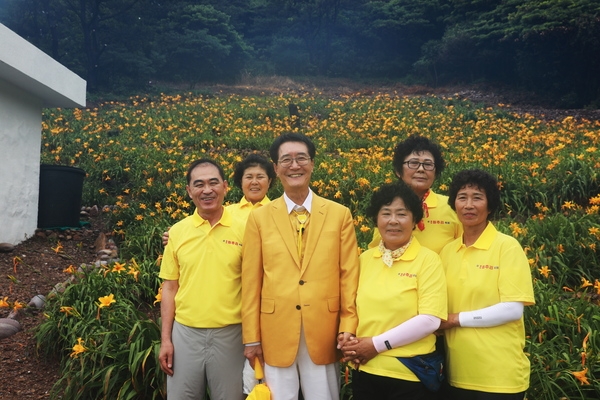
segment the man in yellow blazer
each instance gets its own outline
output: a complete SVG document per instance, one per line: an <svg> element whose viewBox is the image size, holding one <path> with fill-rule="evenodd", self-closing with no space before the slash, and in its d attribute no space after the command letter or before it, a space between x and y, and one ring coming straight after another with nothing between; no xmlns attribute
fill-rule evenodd
<svg viewBox="0 0 600 400"><path fill-rule="evenodd" d="M270 154L284 189L284 195L268 204L251 212L245 231L242 262L242 322L246 356L252 366L256 357L265 365L265 380L271 391L273 400L297 400L300 386L305 400L339 400L339 355L337 351L355 331L357 324L355 299L358 277L358 250L353 221L348 208L314 194L309 185L314 166L315 146L309 138L301 134L289 133L276 138L270 149Z"/></svg>

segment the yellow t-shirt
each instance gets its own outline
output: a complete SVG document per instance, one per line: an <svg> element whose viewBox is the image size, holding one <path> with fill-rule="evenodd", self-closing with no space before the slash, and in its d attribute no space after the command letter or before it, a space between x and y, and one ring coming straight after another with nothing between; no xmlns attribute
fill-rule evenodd
<svg viewBox="0 0 600 400"><path fill-rule="evenodd" d="M383 262L378 248L369 249L360 256L360 274L356 302L359 321L357 332L357 337L370 337L378 335L391 329L419 314L428 314L445 320L447 316L446 282L440 258L436 253L420 245L419 240L413 237L411 244L400 258L394 261L392 267L387 267ZM383 352L361 366L361 370L372 374L412 381L419 381L417 377L396 358L427 354L434 351L436 339L434 333L422 339L407 345Z"/></svg>
<svg viewBox="0 0 600 400"><path fill-rule="evenodd" d="M175 298L175 320L185 326L200 328L218 328L241 323L241 269L242 243L246 221L234 218L226 208L219 222L211 227L210 223L199 216L196 210L192 215L173 225L169 232L169 241L164 251L159 277L166 280L178 280L179 288Z"/></svg>
<svg viewBox="0 0 600 400"><path fill-rule="evenodd" d="M421 231L417 226L413 232L413 234L423 246L428 248L439 254L443 247L450 242L462 235L462 226L455 213L448 204L448 196L440 195L431 191L425 200L428 208L428 216L424 216L423 220L425 229ZM369 244L369 249L378 246L381 239L380 232L375 227L372 241Z"/></svg>
<svg viewBox="0 0 600 400"><path fill-rule="evenodd" d="M522 302L526 305L534 304L534 299L531 272L526 256L517 240L496 230L493 224L489 223L479 239L471 246L467 247L462 243L462 237L448 244L440 254L446 273L448 288L448 313L476 310L494 305L500 302ZM479 328L456 327L446 331L445 336L448 361L448 381L453 387L495 393L520 393L529 387L530 363L523 351L525 343L525 332L523 318L519 320L493 327Z"/></svg>
<svg viewBox="0 0 600 400"><path fill-rule="evenodd" d="M226 207L229 211L233 214L234 218L241 219L245 224L251 211L257 208L267 204L271 201L266 195L259 203L253 204L247 200L244 195L240 201L240 202L232 204Z"/></svg>

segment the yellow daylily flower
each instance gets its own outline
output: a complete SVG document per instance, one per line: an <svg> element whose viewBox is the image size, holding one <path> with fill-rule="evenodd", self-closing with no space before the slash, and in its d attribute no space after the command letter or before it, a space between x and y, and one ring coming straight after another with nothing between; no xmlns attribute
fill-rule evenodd
<svg viewBox="0 0 600 400"><path fill-rule="evenodd" d="M589 287L594 285L584 277L581 278L582 282L581 288L584 288Z"/></svg>
<svg viewBox="0 0 600 400"><path fill-rule="evenodd" d="M135 279L137 283L138 279L138 278L140 271L135 268L136 267L130 266L127 273L128 274L132 275Z"/></svg>
<svg viewBox="0 0 600 400"><path fill-rule="evenodd" d="M77 339L77 341L78 343L74 345L72 349L73 349L72 353L70 355L71 358L77 358L78 355L86 351L88 349L83 346L84 341L81 337Z"/></svg>
<svg viewBox="0 0 600 400"><path fill-rule="evenodd" d="M99 308L108 307L113 303L117 302L116 301L114 298L114 296L112 293L109 295L98 298L99 302L98 306Z"/></svg>
<svg viewBox="0 0 600 400"><path fill-rule="evenodd" d="M157 303L162 301L162 284L161 287L159 287L157 295L155 297L156 300L153 303L154 306Z"/></svg>

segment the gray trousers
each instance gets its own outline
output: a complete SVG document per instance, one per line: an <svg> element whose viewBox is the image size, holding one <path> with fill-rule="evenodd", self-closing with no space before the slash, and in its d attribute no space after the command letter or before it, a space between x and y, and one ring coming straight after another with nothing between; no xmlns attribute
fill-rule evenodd
<svg viewBox="0 0 600 400"><path fill-rule="evenodd" d="M233 325L222 328L192 328L174 322L172 334L172 341L174 346L173 365L173 376L167 376L167 400L191 400L204 399L207 387L210 391L211 400L241 400L245 398L242 392L242 372L244 364L244 346L242 342L242 335L241 324Z"/></svg>

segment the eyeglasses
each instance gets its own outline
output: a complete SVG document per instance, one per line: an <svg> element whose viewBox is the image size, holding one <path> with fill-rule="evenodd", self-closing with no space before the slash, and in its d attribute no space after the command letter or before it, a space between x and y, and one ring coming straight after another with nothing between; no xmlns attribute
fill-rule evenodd
<svg viewBox="0 0 600 400"><path fill-rule="evenodd" d="M296 161L297 165L301 166L305 166L306 165L310 162L311 158L306 156L299 156L295 158L287 157L278 160L278 165L285 168L289 167L292 165L293 161Z"/></svg>
<svg viewBox="0 0 600 400"><path fill-rule="evenodd" d="M417 160L410 160L403 163L407 165L409 169L413 169L415 170L419 169L420 166L422 166L424 170L428 171L432 171L435 170L435 163L429 162L420 162Z"/></svg>

